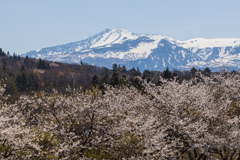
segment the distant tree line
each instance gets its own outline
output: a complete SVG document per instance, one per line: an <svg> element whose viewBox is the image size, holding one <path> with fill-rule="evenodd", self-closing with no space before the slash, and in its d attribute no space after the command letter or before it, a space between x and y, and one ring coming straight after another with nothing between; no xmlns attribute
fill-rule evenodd
<svg viewBox="0 0 240 160"><path fill-rule="evenodd" d="M136 68L127 69L124 65L113 64L111 69L103 67L99 67L87 64L82 62L82 60L80 64L71 64L56 62L47 61L42 59L29 58L28 56L22 57L14 53L12 56L9 52L4 52L0 47L0 78L6 78L6 90L4 94L10 94L13 98L18 97L22 94L31 94L32 91L39 91L43 90L51 92L53 88L61 92L65 92L68 86L75 88L81 87L85 90L97 86L100 90L104 91L104 84L108 84L114 86L121 85L125 83L126 81L130 81L132 85L138 89L143 89L141 80L144 79L148 82L154 83L157 85L161 85L159 81L160 76L165 79L171 79L176 78L181 81L184 80L188 80L194 77L196 72L199 71L204 75L208 75L213 74L209 68L206 68L202 71L197 69L193 67L190 71L180 71L176 70L170 71L168 67L163 71L155 71L145 70L141 73L138 67ZM231 72L237 74L236 70Z"/></svg>

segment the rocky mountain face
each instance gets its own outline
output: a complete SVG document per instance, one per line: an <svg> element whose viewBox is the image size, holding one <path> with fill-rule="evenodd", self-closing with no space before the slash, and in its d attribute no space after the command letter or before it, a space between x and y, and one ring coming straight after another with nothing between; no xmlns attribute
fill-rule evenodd
<svg viewBox="0 0 240 160"><path fill-rule="evenodd" d="M129 69L138 67L142 71L146 69L151 70L162 70L169 66L170 69L187 70L193 67L200 69L208 67L212 70L219 70L219 67L224 66L237 70L240 66L240 39L229 38L215 39L209 39L199 38L183 41L176 40L165 36L154 34L136 34L129 31L118 28L113 30L107 29L99 33L84 40L79 41L57 46L39 49L40 50L31 51L21 56L27 56L34 58L41 58L47 60L70 63L75 63L79 64L82 60L85 63L111 68L113 63L124 65Z"/></svg>

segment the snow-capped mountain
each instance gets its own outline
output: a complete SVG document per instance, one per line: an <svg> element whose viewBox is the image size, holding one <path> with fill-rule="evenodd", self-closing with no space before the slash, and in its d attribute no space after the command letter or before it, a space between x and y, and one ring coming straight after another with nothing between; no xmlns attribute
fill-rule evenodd
<svg viewBox="0 0 240 160"><path fill-rule="evenodd" d="M107 29L95 35L83 40L62 45L40 49L35 51L31 51L23 55L23 56L27 55L34 58L42 58L47 60L71 63L80 63L80 61L91 64L111 68L113 63L124 65L128 68L139 67L141 71L146 69L153 70L164 70L167 66L171 69L176 69L183 70L192 68L193 66L197 68L203 68L208 67L213 70L217 69L221 66L228 66L233 69L238 69L238 65L240 61L240 39L208 39L200 38L183 41L176 40L162 35L154 34L136 34L120 28L117 28L112 30Z"/></svg>

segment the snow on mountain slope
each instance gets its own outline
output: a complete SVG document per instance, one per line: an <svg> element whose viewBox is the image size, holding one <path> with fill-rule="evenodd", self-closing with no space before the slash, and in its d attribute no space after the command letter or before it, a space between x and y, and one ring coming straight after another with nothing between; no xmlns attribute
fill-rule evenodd
<svg viewBox="0 0 240 160"><path fill-rule="evenodd" d="M118 28L110 31L102 35L102 38L97 41L93 39L93 44L91 45L90 50L83 51L84 52L88 52L92 53L91 56L94 56L106 58L116 58L130 60L134 60L146 58L151 54L151 50L157 47L160 40L166 38L166 37L159 35L153 35L135 34L127 30L123 30L123 29ZM100 54L98 53L95 55L93 50L91 50L93 48L100 48L104 47L105 48L110 48L108 49L115 47L120 46L120 44L122 49L116 50L117 51L104 52L104 54ZM127 46L126 45L130 46L128 49L122 50L124 48L122 47L127 48ZM133 43L138 43L138 45L132 45L130 44L135 44ZM149 39L149 41L147 40L145 39ZM140 41L142 42L137 42Z"/></svg>
<svg viewBox="0 0 240 160"><path fill-rule="evenodd" d="M239 57L240 49L240 39L232 38L225 39L221 38L217 39L211 39L199 38L182 41L177 40L165 36L154 34L136 34L120 28L118 28L111 30L107 29L84 40L79 41L57 46L45 48L38 50L29 52L23 55L23 56L27 55L36 58L42 58L47 60L64 62L69 63L80 63L81 59L84 62L100 66L111 67L112 63L115 63L125 65L129 68L138 67L142 70L146 69L155 70L161 70L167 66L173 69L188 69L194 66L198 68L202 68L207 66L216 67L226 64L231 65L236 67L236 63L240 61Z"/></svg>
<svg viewBox="0 0 240 160"><path fill-rule="evenodd" d="M204 61L196 61L186 64L188 65L182 66L178 66L180 67L178 68L183 70L192 68L192 66L197 66L199 68L203 68L208 67L215 71L219 70L219 68L224 66L225 67L229 67L230 70L236 70L240 68L240 53L237 53L239 54L224 56L226 57L220 57L216 59L211 60L206 62Z"/></svg>
<svg viewBox="0 0 240 160"><path fill-rule="evenodd" d="M82 56L83 58L90 55L93 57L113 58L117 58L127 60L134 60L147 58L152 52L152 50L156 48L158 45L158 44L162 37L155 37L155 39L151 39L147 37L139 37L139 38L131 40L125 40L120 43L114 43L107 45L103 46L105 47L101 47L91 48L91 49L80 52L86 56Z"/></svg>
<svg viewBox="0 0 240 160"><path fill-rule="evenodd" d="M131 31L120 29L121 28L118 28L114 29L102 35L102 37L99 41L93 40L92 45L90 48L93 48L102 46L106 45L111 44L123 43L124 40L130 40L139 38L140 36L137 35L130 32Z"/></svg>
<svg viewBox="0 0 240 160"><path fill-rule="evenodd" d="M195 38L197 39L192 39L185 41L180 41L179 40L178 45L181 46L185 48L197 48L201 49L206 48L223 47L226 47L230 46L234 47L239 45L240 43L240 39L232 38L225 38L211 39L199 38Z"/></svg>

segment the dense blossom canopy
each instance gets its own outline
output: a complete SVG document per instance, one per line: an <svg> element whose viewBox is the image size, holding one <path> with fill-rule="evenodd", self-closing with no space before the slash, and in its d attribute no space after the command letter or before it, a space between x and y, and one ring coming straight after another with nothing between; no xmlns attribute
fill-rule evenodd
<svg viewBox="0 0 240 160"><path fill-rule="evenodd" d="M127 84L113 87L106 84L104 94L96 88L94 88L85 92L80 89L67 88L67 94L61 94L56 91L35 93L34 96L23 96L13 104L4 103L6 98L3 94L6 87L3 80L0 90L1 94L0 106L0 155L1 159L101 159L240 159L240 122L239 120L240 108L239 104L240 100L240 76L237 74L231 74L224 71L220 73L215 73L205 77L196 71L196 77L188 81L179 82L175 79L164 79L160 78L160 85L156 85L145 81L142 82L143 92Z"/></svg>

